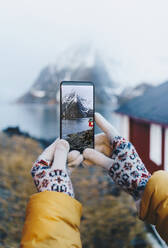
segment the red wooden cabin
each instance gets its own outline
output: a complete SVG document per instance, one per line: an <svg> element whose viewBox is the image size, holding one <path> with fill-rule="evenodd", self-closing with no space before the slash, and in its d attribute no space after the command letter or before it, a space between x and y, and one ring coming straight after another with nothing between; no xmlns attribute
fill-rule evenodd
<svg viewBox="0 0 168 248"><path fill-rule="evenodd" d="M168 171L168 81L148 91L144 95L135 98L129 101L116 110L117 115L119 119L120 127L120 133L132 142L140 156L147 168L151 173L157 170L163 169Z"/></svg>

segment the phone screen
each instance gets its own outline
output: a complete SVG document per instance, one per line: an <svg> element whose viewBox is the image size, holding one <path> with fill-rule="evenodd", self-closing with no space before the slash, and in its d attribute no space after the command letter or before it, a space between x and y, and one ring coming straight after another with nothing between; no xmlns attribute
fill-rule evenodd
<svg viewBox="0 0 168 248"><path fill-rule="evenodd" d="M60 84L60 134L61 138L65 139L69 142L70 146L70 150L77 150L81 152L86 148L94 148L94 84L90 82L69 82L65 81Z"/></svg>

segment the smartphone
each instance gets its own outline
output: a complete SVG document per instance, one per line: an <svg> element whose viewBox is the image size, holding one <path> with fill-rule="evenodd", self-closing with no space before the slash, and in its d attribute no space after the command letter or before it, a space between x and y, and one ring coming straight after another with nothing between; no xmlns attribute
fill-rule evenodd
<svg viewBox="0 0 168 248"><path fill-rule="evenodd" d="M95 126L94 122L95 102L95 88L93 82L77 81L63 81L60 85L60 137L68 141L70 145L70 150L77 150L82 153L85 148L94 148L94 132Z"/></svg>

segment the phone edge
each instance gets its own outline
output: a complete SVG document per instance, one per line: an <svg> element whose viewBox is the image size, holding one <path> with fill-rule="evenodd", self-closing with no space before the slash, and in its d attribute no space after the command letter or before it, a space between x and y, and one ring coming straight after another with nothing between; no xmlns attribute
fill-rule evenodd
<svg viewBox="0 0 168 248"><path fill-rule="evenodd" d="M79 82L79 84L84 83L82 84L91 83L89 84L93 85L93 150L95 147L95 84L93 82L89 81L61 81L60 86L60 139L62 139L62 134L61 123L62 107L61 109L62 103L62 88L61 88L64 82L65 84L67 82L71 83L75 83Z"/></svg>

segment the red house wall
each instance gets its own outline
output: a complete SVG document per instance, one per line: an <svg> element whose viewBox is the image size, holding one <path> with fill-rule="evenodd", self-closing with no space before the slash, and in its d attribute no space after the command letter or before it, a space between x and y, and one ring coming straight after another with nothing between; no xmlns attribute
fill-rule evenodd
<svg viewBox="0 0 168 248"><path fill-rule="evenodd" d="M134 145L137 151L148 170L152 173L157 170L163 169L164 161L164 129L162 129L162 165L160 166L156 165L153 161L151 161L149 157L150 141L150 123L143 122L130 118L130 140Z"/></svg>

